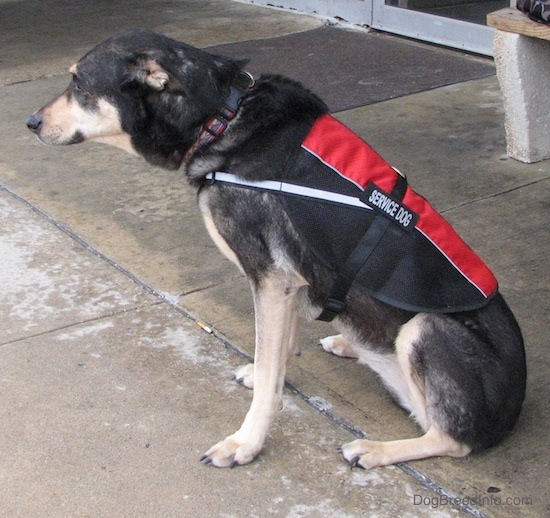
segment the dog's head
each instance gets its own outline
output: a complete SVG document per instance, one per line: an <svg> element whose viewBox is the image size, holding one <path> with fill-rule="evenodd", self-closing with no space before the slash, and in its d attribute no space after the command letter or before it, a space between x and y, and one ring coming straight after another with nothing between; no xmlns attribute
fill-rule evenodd
<svg viewBox="0 0 550 518"><path fill-rule="evenodd" d="M89 141L104 142L141 155L151 163L170 169L178 168L204 122L219 110L235 77L246 62L214 55L149 31L136 30L125 34L109 38L95 47L71 68L72 81L65 91L27 119L27 126L44 143L50 145L66 145Z"/></svg>

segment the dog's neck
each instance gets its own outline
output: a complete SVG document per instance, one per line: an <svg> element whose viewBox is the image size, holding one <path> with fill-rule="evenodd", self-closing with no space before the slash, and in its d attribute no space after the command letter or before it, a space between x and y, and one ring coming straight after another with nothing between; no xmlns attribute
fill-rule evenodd
<svg viewBox="0 0 550 518"><path fill-rule="evenodd" d="M198 137L193 144L187 151L184 158L184 162L188 163L196 152L200 149L210 144L219 138L226 129L229 123L236 115L242 102L254 85L255 81L251 74L242 70L230 88L229 94L217 114L206 121L203 125Z"/></svg>

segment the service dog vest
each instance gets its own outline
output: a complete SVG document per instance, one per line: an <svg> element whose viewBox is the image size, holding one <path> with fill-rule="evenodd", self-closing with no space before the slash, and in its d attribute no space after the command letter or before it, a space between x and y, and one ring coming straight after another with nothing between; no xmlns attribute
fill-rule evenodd
<svg viewBox="0 0 550 518"><path fill-rule="evenodd" d="M488 267L464 242L452 227L426 200L411 189L402 175L379 156L371 147L344 125L328 114L318 118L302 143L300 151L284 182L275 180L256 182L249 182L229 173L208 174L208 180L279 193L280 199L299 234L322 263L340 273L320 319L329 321L343 309L346 294L351 285L392 306L415 312L453 312L471 310L483 307L498 290L497 281Z"/></svg>

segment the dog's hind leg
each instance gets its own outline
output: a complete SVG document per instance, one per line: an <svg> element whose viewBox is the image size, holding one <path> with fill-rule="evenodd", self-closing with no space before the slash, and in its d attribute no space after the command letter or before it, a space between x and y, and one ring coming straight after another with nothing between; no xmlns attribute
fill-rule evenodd
<svg viewBox="0 0 550 518"><path fill-rule="evenodd" d="M254 385L254 364L250 363L241 366L236 370L234 375L237 382L241 384L245 387L249 389L253 389Z"/></svg>
<svg viewBox="0 0 550 518"><path fill-rule="evenodd" d="M441 429L434 421L427 407L426 390L423 378L416 370L414 363L414 353L416 345L422 340L424 315L420 314L403 325L395 341L396 351L393 362L388 361L393 367L378 368L372 365L381 377L384 383L404 408L408 410L425 432L423 436L411 439L382 442L359 439L341 447L344 458L354 466L369 468L437 456L463 457L472 450L468 446L455 440Z"/></svg>
<svg viewBox="0 0 550 518"><path fill-rule="evenodd" d="M470 453L470 447L458 442L433 425L423 436L411 439L382 442L360 439L342 446L341 450L346 461L352 465L362 467L367 469L379 466L384 466L404 462L438 456L462 457Z"/></svg>
<svg viewBox="0 0 550 518"><path fill-rule="evenodd" d="M278 272L270 273L254 288L254 299L256 330L256 343L254 369L254 391L251 406L239 430L214 446L203 455L201 461L220 467L231 467L251 462L258 454L262 448L274 415L282 406L282 397L287 361L294 348L293 342L295 338L298 321L296 313L297 295L300 288L306 283L301 277Z"/></svg>
<svg viewBox="0 0 550 518"><path fill-rule="evenodd" d="M340 357L349 358L359 358L358 354L352 345L341 335L334 335L321 339L320 343L325 351L333 354Z"/></svg>

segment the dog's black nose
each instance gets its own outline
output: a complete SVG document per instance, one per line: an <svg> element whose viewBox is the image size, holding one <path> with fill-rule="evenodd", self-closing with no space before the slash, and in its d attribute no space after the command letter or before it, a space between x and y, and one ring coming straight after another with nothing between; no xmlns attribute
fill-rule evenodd
<svg viewBox="0 0 550 518"><path fill-rule="evenodd" d="M30 130L34 132L38 131L42 123L42 120L40 116L39 117L36 113L32 115L26 120L26 124L29 129Z"/></svg>

